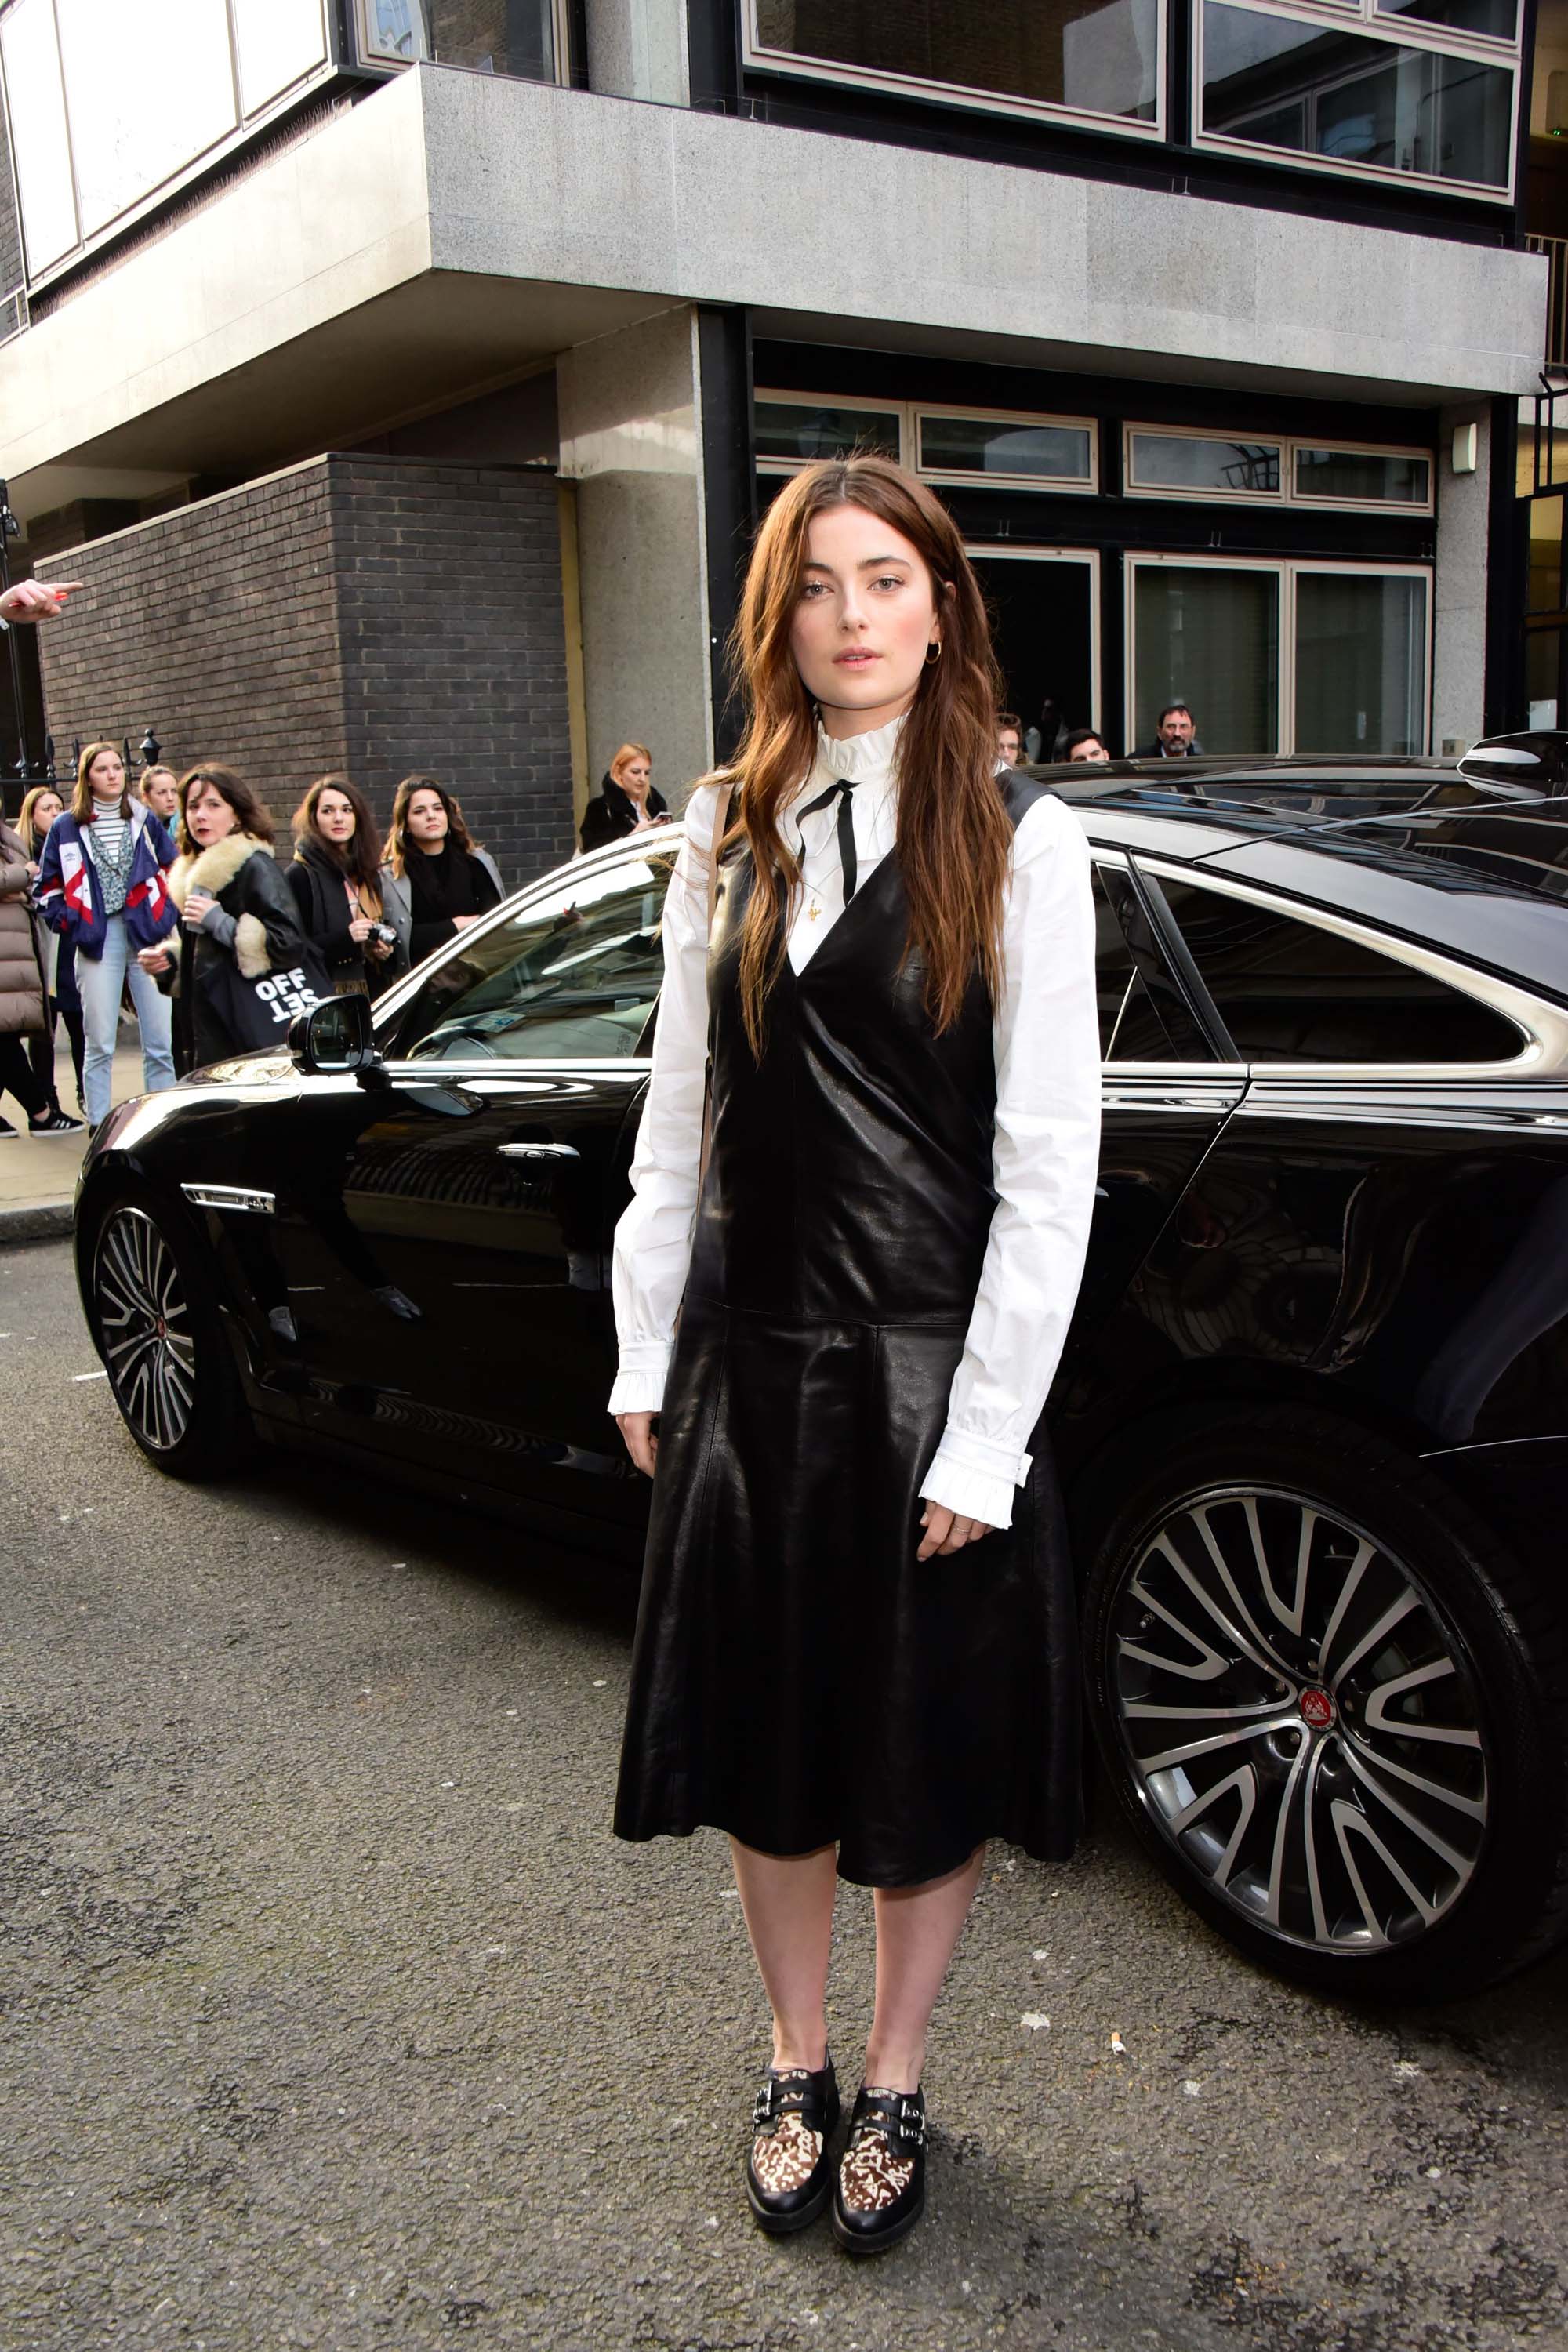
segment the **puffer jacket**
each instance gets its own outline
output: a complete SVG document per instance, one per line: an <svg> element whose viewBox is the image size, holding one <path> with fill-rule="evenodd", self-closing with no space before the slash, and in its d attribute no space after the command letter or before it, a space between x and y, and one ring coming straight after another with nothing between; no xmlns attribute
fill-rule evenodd
<svg viewBox="0 0 1568 2352"><path fill-rule="evenodd" d="M31 903L32 880L26 850L17 834L0 822L0 1034L37 1034L45 1031L44 986L37 919Z"/></svg>

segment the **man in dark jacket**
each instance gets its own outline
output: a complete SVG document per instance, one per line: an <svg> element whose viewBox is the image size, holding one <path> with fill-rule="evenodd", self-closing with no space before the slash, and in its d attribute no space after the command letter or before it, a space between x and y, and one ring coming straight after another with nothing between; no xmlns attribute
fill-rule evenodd
<svg viewBox="0 0 1568 2352"><path fill-rule="evenodd" d="M1203 755L1203 748L1196 739L1193 716L1185 702L1174 701L1162 709L1157 720L1155 743L1137 756L1152 759Z"/></svg>

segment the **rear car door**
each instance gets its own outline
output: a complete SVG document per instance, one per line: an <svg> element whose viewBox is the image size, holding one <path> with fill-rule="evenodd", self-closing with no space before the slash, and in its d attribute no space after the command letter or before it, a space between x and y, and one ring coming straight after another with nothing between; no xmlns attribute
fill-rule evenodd
<svg viewBox="0 0 1568 2352"><path fill-rule="evenodd" d="M1213 1034L1194 1010L1181 958L1127 855L1105 844L1094 848L1097 985L1102 1054L1102 1132L1098 1198L1079 1304L1051 1401L1056 1439L1066 1455L1093 1442L1110 1399L1125 1391L1148 1349L1147 1324L1133 1304L1140 1272L1208 1150L1246 1091L1246 1071L1219 1055Z"/></svg>

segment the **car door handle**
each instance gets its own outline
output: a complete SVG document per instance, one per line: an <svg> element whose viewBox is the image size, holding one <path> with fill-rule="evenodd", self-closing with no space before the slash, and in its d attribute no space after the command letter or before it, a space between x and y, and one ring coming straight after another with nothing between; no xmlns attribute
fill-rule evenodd
<svg viewBox="0 0 1568 2352"><path fill-rule="evenodd" d="M542 1142L518 1142L496 1146L499 1155L525 1162L542 1162L554 1160L576 1160L580 1155L575 1148L566 1144Z"/></svg>

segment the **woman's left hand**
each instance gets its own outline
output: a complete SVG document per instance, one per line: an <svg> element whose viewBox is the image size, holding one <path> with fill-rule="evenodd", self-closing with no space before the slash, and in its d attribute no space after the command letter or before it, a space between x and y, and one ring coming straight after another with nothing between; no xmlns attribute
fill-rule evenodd
<svg viewBox="0 0 1568 2352"><path fill-rule="evenodd" d="M365 941L366 951L373 959L378 961L384 961L392 955L393 950L391 943L371 935Z"/></svg>
<svg viewBox="0 0 1568 2352"><path fill-rule="evenodd" d="M934 1556L951 1555L994 1531L987 1523L956 1515L944 1507L932 1503L926 1503L921 1522L925 1531L916 1559L922 1562Z"/></svg>

